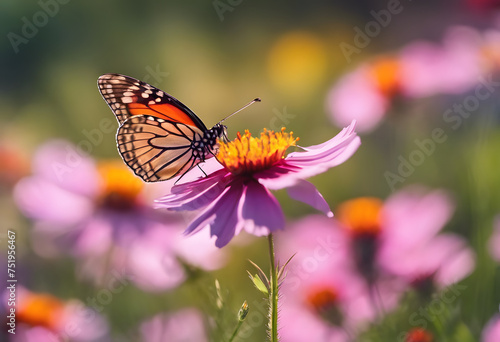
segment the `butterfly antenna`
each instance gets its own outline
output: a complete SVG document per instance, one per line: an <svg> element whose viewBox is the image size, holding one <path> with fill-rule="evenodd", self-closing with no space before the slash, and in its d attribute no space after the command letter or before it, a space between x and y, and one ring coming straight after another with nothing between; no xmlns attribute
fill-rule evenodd
<svg viewBox="0 0 500 342"><path fill-rule="evenodd" d="M261 99L259 98L255 98L255 99L251 101L241 108L231 114L227 116L221 120L220 120L218 124L220 124L224 121L241 111L245 109L251 105L256 102L261 102Z"/></svg>

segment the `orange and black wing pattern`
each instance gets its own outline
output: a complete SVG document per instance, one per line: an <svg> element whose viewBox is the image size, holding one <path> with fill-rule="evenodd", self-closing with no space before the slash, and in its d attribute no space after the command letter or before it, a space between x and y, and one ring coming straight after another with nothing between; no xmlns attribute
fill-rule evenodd
<svg viewBox="0 0 500 342"><path fill-rule="evenodd" d="M147 115L138 115L128 118L119 128L117 134L117 143L118 149L124 161L133 171L137 175L147 182L153 182L167 180L183 174L204 160L204 155L192 147L192 142L201 140L204 133L196 127L182 123L176 123L153 116Z"/></svg>
<svg viewBox="0 0 500 342"><path fill-rule="evenodd" d="M207 129L203 122L186 106L172 96L153 86L131 77L119 74L110 73L100 76L98 80L98 87L102 96L115 115L120 125L130 117L140 115L146 115L156 117L174 123L180 123L191 126L195 126L202 131L206 131Z"/></svg>

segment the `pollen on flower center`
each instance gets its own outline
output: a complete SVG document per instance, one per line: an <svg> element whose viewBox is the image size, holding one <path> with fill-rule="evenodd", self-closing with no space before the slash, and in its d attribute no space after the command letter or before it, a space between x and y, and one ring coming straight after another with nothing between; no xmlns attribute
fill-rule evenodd
<svg viewBox="0 0 500 342"><path fill-rule="evenodd" d="M100 199L102 206L110 209L121 210L125 210L129 209L135 205L138 195L143 188L143 184L141 180L130 173L121 163L115 162L106 162L100 164L98 169L101 176L102 182Z"/></svg>
<svg viewBox="0 0 500 342"><path fill-rule="evenodd" d="M236 140L227 143L221 142L217 158L222 165L229 171L234 174L250 174L270 168L278 162L284 157L285 152L290 146L294 146L298 138L293 138L293 132L287 133L283 129L279 132L269 131L265 129L261 133L260 138L252 137L248 130L242 135L238 132Z"/></svg>

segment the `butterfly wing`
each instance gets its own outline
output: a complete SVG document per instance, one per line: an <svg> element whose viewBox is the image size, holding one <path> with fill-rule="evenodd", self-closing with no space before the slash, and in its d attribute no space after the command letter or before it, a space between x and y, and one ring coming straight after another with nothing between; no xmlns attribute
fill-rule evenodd
<svg viewBox="0 0 500 342"><path fill-rule="evenodd" d="M124 123L128 118L138 115L147 115L182 124L196 127L202 131L206 131L207 129L203 122L186 106L172 96L153 86L131 77L113 73L100 76L98 80L98 87L102 96L115 115L120 125Z"/></svg>
<svg viewBox="0 0 500 342"><path fill-rule="evenodd" d="M123 159L134 172L146 182L153 182L171 179L186 172L199 163L204 159L198 157L191 145L193 140L200 140L204 132L193 126L182 123L168 121L151 115L137 115L126 119L117 131L117 141L118 149Z"/></svg>

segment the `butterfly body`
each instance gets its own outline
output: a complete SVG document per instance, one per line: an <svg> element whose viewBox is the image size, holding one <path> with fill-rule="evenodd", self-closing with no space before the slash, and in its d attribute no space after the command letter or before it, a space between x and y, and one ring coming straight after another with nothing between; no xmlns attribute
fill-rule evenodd
<svg viewBox="0 0 500 342"><path fill-rule="evenodd" d="M226 126L219 123L208 129L202 121L186 106L172 96L153 86L130 77L118 74L105 74L98 79L98 87L104 99L115 115L120 125L116 136L118 151L127 165L140 177L147 182L161 181L181 176L194 167L217 154L218 144L218 139L226 139Z"/></svg>

